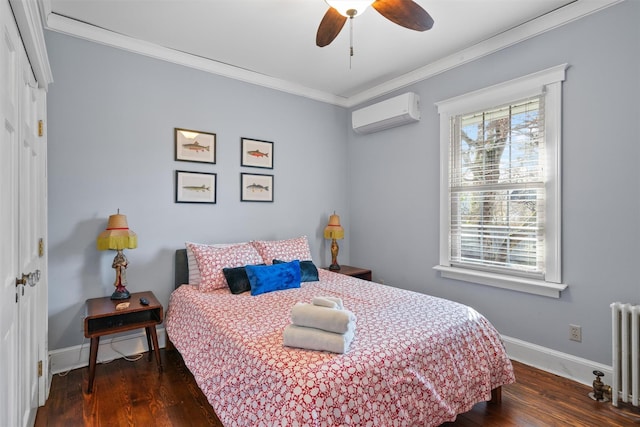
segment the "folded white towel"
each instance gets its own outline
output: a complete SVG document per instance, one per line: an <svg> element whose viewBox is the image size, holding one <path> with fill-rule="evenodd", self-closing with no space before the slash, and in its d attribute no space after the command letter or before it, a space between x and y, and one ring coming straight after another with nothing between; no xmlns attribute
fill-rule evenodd
<svg viewBox="0 0 640 427"><path fill-rule="evenodd" d="M340 334L347 332L349 328L356 320L355 314L348 310L333 309L306 303L296 303L291 311L291 320L294 325L315 328Z"/></svg>
<svg viewBox="0 0 640 427"><path fill-rule="evenodd" d="M320 306L337 309L344 309L343 300L340 298L328 296L319 296L313 298L312 303L313 305Z"/></svg>
<svg viewBox="0 0 640 427"><path fill-rule="evenodd" d="M312 328L293 325L289 325L284 329L283 338L285 346L338 353L344 353L348 351L355 334L355 324L344 334L334 333Z"/></svg>

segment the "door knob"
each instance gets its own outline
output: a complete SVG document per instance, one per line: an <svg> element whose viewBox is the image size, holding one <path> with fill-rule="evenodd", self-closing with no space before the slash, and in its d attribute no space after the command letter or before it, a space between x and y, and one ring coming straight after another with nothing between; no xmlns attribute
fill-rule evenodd
<svg viewBox="0 0 640 427"><path fill-rule="evenodd" d="M40 270L38 269L33 272L29 274L30 278L30 286L34 286L39 282L40 278Z"/></svg>
<svg viewBox="0 0 640 427"><path fill-rule="evenodd" d="M24 286L28 285L32 287L36 285L40 278L40 271L39 269L34 272L28 273L30 274L25 274L23 273L21 278L16 278L16 287L20 285L24 285Z"/></svg>
<svg viewBox="0 0 640 427"><path fill-rule="evenodd" d="M16 278L16 287L20 285L24 285L26 286L30 281L30 276L26 274L23 273L21 278Z"/></svg>

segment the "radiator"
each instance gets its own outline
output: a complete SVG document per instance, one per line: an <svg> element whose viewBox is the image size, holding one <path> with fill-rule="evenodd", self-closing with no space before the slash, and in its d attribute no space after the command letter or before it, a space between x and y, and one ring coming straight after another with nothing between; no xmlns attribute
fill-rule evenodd
<svg viewBox="0 0 640 427"><path fill-rule="evenodd" d="M634 305L615 302L610 305L612 312L612 347L613 375L611 387L611 398L613 406L618 406L619 401L637 406L639 405L640 368L639 359L640 355L639 342L640 331L639 327L640 313L640 305Z"/></svg>

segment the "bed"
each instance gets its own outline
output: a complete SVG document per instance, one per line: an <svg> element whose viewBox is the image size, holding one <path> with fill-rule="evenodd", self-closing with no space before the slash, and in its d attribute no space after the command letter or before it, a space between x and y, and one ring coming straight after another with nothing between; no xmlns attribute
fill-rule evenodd
<svg viewBox="0 0 640 427"><path fill-rule="evenodd" d="M318 269L317 281L303 282L297 287L254 295L249 292L234 294L227 288L207 289L191 284L186 249L176 251L175 289L171 295L165 322L169 341L182 355L186 365L225 426L335 426L339 425L384 426L406 425L435 426L455 419L457 414L468 411L478 402L491 400L499 402L501 386L515 382L513 370L497 332L487 319L470 307L450 301ZM357 316L355 337L346 353L342 354L294 348L283 345L283 330L291 321L290 315L293 304L328 295L343 299L344 305ZM261 254L269 259L274 254Z"/></svg>

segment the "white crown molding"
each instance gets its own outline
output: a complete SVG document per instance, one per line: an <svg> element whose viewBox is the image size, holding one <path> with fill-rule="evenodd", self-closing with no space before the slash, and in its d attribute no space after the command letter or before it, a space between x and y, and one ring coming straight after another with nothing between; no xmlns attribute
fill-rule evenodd
<svg viewBox="0 0 640 427"><path fill-rule="evenodd" d="M171 49L120 34L51 13L46 18L46 28L50 30L120 49L196 69L218 75L320 101L341 106L346 106L346 99L326 92L316 90L297 84L204 58Z"/></svg>
<svg viewBox="0 0 640 427"><path fill-rule="evenodd" d="M47 29L102 44L215 74L336 105L349 108L431 77L461 65L480 58L601 10L625 0L578 0L566 6L519 26L423 67L347 98L328 93L211 60L177 51L112 32L51 13L51 8L46 6L48 0L40 0L45 6L43 7L47 13L44 20Z"/></svg>
<svg viewBox="0 0 640 427"><path fill-rule="evenodd" d="M30 63L35 77L39 87L47 90L49 84L53 82L53 76L48 59L42 24L42 18L38 5L35 1L9 0Z"/></svg>
<svg viewBox="0 0 640 427"><path fill-rule="evenodd" d="M481 42L475 45L406 74L359 93L348 98L348 107L354 106L434 76L464 64L483 57L581 18L623 1L623 0L578 0L573 3Z"/></svg>

